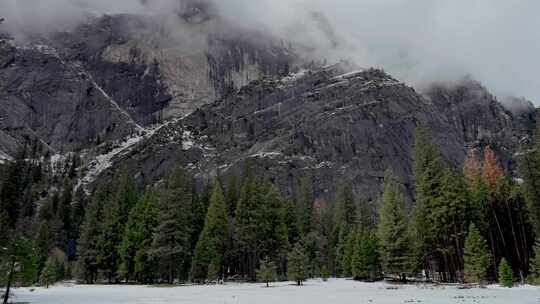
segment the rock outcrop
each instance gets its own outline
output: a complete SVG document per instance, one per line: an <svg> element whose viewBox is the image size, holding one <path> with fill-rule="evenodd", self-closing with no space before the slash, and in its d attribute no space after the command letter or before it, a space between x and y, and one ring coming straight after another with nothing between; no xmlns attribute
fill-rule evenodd
<svg viewBox="0 0 540 304"><path fill-rule="evenodd" d="M146 183L159 180L176 159L180 159L188 164L188 168L202 180L232 174L240 174L247 161L259 175L264 175L280 185L285 194L293 194L300 178L310 177L314 182L316 192L322 196L332 195L341 182L351 182L357 195L367 200L375 200L380 193L384 171L390 167L396 172L412 197L412 150L414 129L420 124L428 126L446 162L455 168L461 164L468 148L495 145L501 151L516 151L520 131L514 129L513 115L495 101L484 88L474 83L461 87L435 87L425 96L381 71L373 69L351 72L339 66L304 72L284 78L265 78L251 83L229 97L203 107L184 119L164 127L123 157L116 159L117 165L127 164L138 172L138 178ZM511 152L504 156L511 160Z"/></svg>

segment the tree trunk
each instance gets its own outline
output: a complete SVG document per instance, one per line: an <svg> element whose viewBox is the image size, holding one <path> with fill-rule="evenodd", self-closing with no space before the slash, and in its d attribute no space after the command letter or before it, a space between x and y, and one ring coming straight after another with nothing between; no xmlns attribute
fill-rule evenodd
<svg viewBox="0 0 540 304"><path fill-rule="evenodd" d="M3 304L7 304L9 299L10 294L10 290L14 274L15 262L16 261L12 261L9 274L6 288L4 296Z"/></svg>

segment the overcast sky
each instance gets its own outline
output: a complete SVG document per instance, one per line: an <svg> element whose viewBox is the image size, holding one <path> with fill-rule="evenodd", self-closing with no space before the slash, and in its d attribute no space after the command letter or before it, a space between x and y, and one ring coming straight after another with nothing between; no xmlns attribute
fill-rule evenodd
<svg viewBox="0 0 540 304"><path fill-rule="evenodd" d="M513 95L531 99L540 105L540 25L540 0L501 1L497 0L274 0L213 0L221 15L241 25L267 30L280 37L316 47L320 55L330 60L349 59L364 67L374 66L381 67L398 78L414 85L420 85L434 81L451 81L468 74L482 82L498 96ZM12 31L24 29L43 30L61 29L80 21L86 11L97 13L165 13L178 6L178 0L147 0L149 6L143 6L139 0L0 0L0 15L8 18L5 27L9 25Z"/></svg>

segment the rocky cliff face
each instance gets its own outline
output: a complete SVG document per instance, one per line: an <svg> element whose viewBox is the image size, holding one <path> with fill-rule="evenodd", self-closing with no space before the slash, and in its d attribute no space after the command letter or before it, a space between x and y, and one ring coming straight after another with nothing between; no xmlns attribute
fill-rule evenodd
<svg viewBox="0 0 540 304"><path fill-rule="evenodd" d="M149 125L171 118L191 113L195 109L247 84L251 81L265 75L287 74L297 59L289 50L269 37L254 39L256 33L248 32L241 32L237 35L220 32L218 28L231 28L219 19L197 19L193 16L169 21L175 26L149 17L123 15L119 16L108 16L93 20L79 27L75 31L56 35L51 41L67 60L79 62L106 92L141 125Z"/></svg>
<svg viewBox="0 0 540 304"><path fill-rule="evenodd" d="M175 23L174 27L150 17L127 15L106 16L99 18L92 18L72 31L53 34L46 37L33 37L30 41L16 42L3 35L0 41L0 111L2 138L12 137L13 143L6 139L1 140L0 149L12 154L23 137L31 136L39 139L55 152L78 150L98 145L103 142L118 140L145 127L188 114L200 107L265 75L286 75L298 58L284 46L269 38L259 42L254 40L255 34L246 32L239 36L233 36L213 30L220 27L220 19L196 19L198 10L190 10L192 15L169 21ZM181 33L172 29L181 29Z"/></svg>
<svg viewBox="0 0 540 304"><path fill-rule="evenodd" d="M16 46L4 39L0 44L0 149L6 153L13 155L25 138L39 140L53 153L79 149L98 144L103 141L119 139L137 130L138 126L93 80L78 63L63 61L53 48L44 45Z"/></svg>
<svg viewBox="0 0 540 304"><path fill-rule="evenodd" d="M380 193L384 171L388 168L394 169L408 189L412 191L412 148L414 128L422 123L432 129L433 136L445 159L450 165L457 166L462 162L469 147L481 147L487 144L495 144L502 151L515 151L520 131L514 131L514 116L499 104L480 86L433 88L426 97L381 71L372 69L350 73L342 64L328 68L304 72L283 78L265 78L251 83L231 96L201 108L186 118L165 126L124 156L115 159L116 165L127 164L136 170L141 181L150 182L158 180L176 159L180 159L189 164L188 168L202 180L214 177L240 173L246 162L250 163L256 172L273 180L288 194L293 193L299 179L308 176L314 181L316 192L323 198L332 194L341 182L352 182L356 194L367 200L375 200Z"/></svg>
<svg viewBox="0 0 540 304"><path fill-rule="evenodd" d="M15 42L6 37L0 40L0 161L10 158L26 137L42 141L52 154L82 150L83 160L81 185L90 187L96 179L106 178L116 167L127 164L141 183L157 183L176 160L181 159L201 181L214 177L240 173L247 161L258 174L274 180L286 194L294 194L298 179L308 177L313 180L317 194L323 199L332 194L341 182L352 182L357 195L367 200L375 200L380 192L384 169L393 168L411 194L413 130L420 124L429 126L447 164L459 166L468 148L482 149L486 145L493 145L508 169L514 169L513 156L522 140L530 134L534 110L529 105L512 112L505 108L480 83L467 79L454 85L434 85L421 93L379 70L371 69L351 72L352 67L345 63L323 68L301 69L307 66L289 45L258 34L239 29L234 35L220 30L225 25L202 7L195 6L172 20L158 22L150 17L125 15L94 18L72 31L37 38L27 43ZM171 31L166 22L174 22L177 31Z"/></svg>

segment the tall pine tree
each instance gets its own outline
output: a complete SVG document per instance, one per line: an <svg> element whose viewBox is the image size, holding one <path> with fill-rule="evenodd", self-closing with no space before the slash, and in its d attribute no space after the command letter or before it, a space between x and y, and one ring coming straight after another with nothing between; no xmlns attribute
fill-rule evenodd
<svg viewBox="0 0 540 304"><path fill-rule="evenodd" d="M158 197L152 190L148 190L135 206L130 212L123 236L120 248L120 254L122 262L122 269L123 273L128 280L134 276L139 282L148 282L152 275L151 267L153 266L149 260L147 253L151 246L153 229L158 225L157 219L158 209Z"/></svg>
<svg viewBox="0 0 540 304"><path fill-rule="evenodd" d="M159 211L157 217L158 224L155 229L153 235L152 247L149 251L151 258L157 262L159 269L163 276L169 284L173 284L175 280L186 275L186 266L190 257L191 251L191 245L190 236L192 232L192 228L189 224L189 213L192 202L192 189L182 167L177 165L172 171L168 178L166 189L160 198L159 207Z"/></svg>
<svg viewBox="0 0 540 304"><path fill-rule="evenodd" d="M470 224L469 231L465 241L464 256L464 268L465 280L469 282L480 282L486 279L487 271L490 261L490 257L485 239L481 235L479 231L474 224Z"/></svg>
<svg viewBox="0 0 540 304"><path fill-rule="evenodd" d="M222 264L228 238L228 209L223 194L222 189L216 180L210 200L210 204L207 213L203 231L200 236L196 247L192 265L192 279L201 283L206 279L213 279L208 276L209 272L209 267L213 262L219 271Z"/></svg>
<svg viewBox="0 0 540 304"><path fill-rule="evenodd" d="M405 199L399 184L391 170L386 171L384 183L384 190L382 200L382 205L380 209L379 216L380 220L377 229L377 234L379 242L379 250L382 264L382 268L385 273L396 275L401 279L405 279L405 275L410 269L409 243L408 234L407 219L405 209Z"/></svg>
<svg viewBox="0 0 540 304"><path fill-rule="evenodd" d="M98 273L98 263L97 259L98 255L98 242L101 232L101 227L100 222L103 216L103 205L111 198L110 189L104 185L99 185L94 194L86 211L84 221L81 230L81 235L78 242L78 247L77 274L78 278L91 284L96 282Z"/></svg>
<svg viewBox="0 0 540 304"><path fill-rule="evenodd" d="M415 205L409 230L413 252L430 274L430 260L437 258L430 254L424 254L434 252L436 234L434 230L435 226L430 215L440 197L442 192L441 187L443 176L443 167L441 163L439 152L432 143L430 132L425 126L418 126L415 131L414 138L413 156L414 166L413 168L415 192Z"/></svg>
<svg viewBox="0 0 540 304"><path fill-rule="evenodd" d="M532 145L530 146L526 146L520 158L520 172L524 179L524 190L530 217L533 224L535 234L540 236L540 112L536 119L536 128Z"/></svg>

